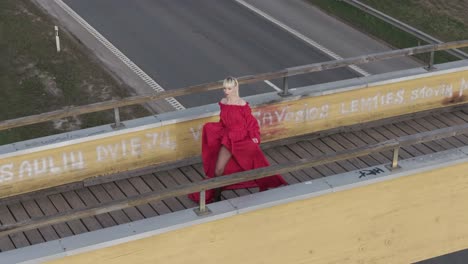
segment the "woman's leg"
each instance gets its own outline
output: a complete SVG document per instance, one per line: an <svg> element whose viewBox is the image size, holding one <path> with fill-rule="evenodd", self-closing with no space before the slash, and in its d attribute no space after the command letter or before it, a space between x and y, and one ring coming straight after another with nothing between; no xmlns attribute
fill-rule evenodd
<svg viewBox="0 0 468 264"><path fill-rule="evenodd" d="M221 176L224 172L225 167L232 155L227 148L223 145L222 145L219 152L218 157L216 164L215 171L215 176Z"/></svg>
<svg viewBox="0 0 468 264"><path fill-rule="evenodd" d="M219 152L218 157L216 164L215 171L215 176L221 176L224 172L225 167L232 155L227 148L223 145L222 145ZM214 200L219 202L221 193L221 188L216 188L215 191Z"/></svg>

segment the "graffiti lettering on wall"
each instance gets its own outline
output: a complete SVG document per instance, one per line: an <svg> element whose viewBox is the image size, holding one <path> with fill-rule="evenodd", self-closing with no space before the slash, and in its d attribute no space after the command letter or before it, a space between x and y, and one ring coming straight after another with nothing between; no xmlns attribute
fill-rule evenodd
<svg viewBox="0 0 468 264"><path fill-rule="evenodd" d="M290 106L285 106L281 108L277 109L272 108L260 109L252 113L257 119L261 127L266 126L270 126L274 124L286 122L307 122L327 118L329 114L329 105L325 104L318 106L310 106L307 104L303 104L303 109L291 111Z"/></svg>
<svg viewBox="0 0 468 264"><path fill-rule="evenodd" d="M418 103L418 101L439 98L449 98L455 95L453 83L441 83L435 86L425 86L408 89L403 88L385 93L377 92L373 95L344 101L337 104L338 108L333 108L331 104L324 103L314 106L305 103L302 108L298 110L289 106L284 106L279 108L267 107L257 109L252 113L257 119L261 127L266 127L285 122L294 122L299 123L325 119L331 116L344 116L356 113L369 113L384 108L401 105ZM468 90L468 81L461 77L458 96L462 96L464 91ZM332 112L337 109L338 113Z"/></svg>
<svg viewBox="0 0 468 264"><path fill-rule="evenodd" d="M191 127L190 130L191 133L193 138L195 141L199 141L200 139L202 128L202 124L201 124L196 128Z"/></svg>
<svg viewBox="0 0 468 264"><path fill-rule="evenodd" d="M460 87L460 91L459 96L465 95L464 94L467 89L468 91L468 81L467 81L463 78L462 77Z"/></svg>
<svg viewBox="0 0 468 264"><path fill-rule="evenodd" d="M344 102L340 104L340 114L347 114L359 112L368 112L377 110L378 108L382 106L395 105L399 105L404 103L404 96L405 90L400 90L396 92L391 92L383 94L379 93L373 96L364 98L355 99L348 102Z"/></svg>
<svg viewBox="0 0 468 264"><path fill-rule="evenodd" d="M99 145L96 148L96 162L103 162L108 160L115 161L128 157L140 157L146 153L153 152L158 149L175 149L177 144L175 140L171 137L169 131L166 130L159 133L148 133L143 137L134 137L127 140L123 140L115 144Z"/></svg>
<svg viewBox="0 0 468 264"><path fill-rule="evenodd" d="M361 112L366 112L375 111L382 107L396 105L410 104L417 103L417 101L437 97L445 98L453 96L453 84L441 84L435 87L425 86L412 89L408 93L406 89L401 89L395 92L382 93L378 93L372 96L364 98L355 99L348 102L344 102L340 104L341 114L347 114ZM462 79L462 86L463 88L464 79Z"/></svg>
<svg viewBox="0 0 468 264"><path fill-rule="evenodd" d="M452 97L453 95L453 85L451 84L441 84L440 86L434 87L424 86L420 88L414 89L411 92L410 101L415 101L423 99L431 98L436 97ZM464 79L462 79L462 84L464 81Z"/></svg>
<svg viewBox="0 0 468 264"><path fill-rule="evenodd" d="M33 177L38 177L46 175L59 175L65 173L86 169L86 161L92 159L90 156L86 157L82 149L70 152L65 152L59 155L59 158L50 156L29 160L25 160L18 163L8 163L0 165L0 183L15 180L20 180ZM99 163L111 161L118 161L126 158L139 157L159 149L175 149L176 145L175 140L170 137L169 131L164 131L159 133L148 133L143 137L134 137L127 140L123 140L115 144L97 145L95 152L95 161Z"/></svg>
<svg viewBox="0 0 468 264"><path fill-rule="evenodd" d="M105 143L87 143L86 151L78 144L70 151L57 154L53 156L45 155L41 157L0 163L0 183L50 175L57 176L72 172L83 170L95 166L105 168L114 164L126 164L126 162L135 162L140 158L157 157L161 150L175 150L178 143L184 142L184 147L193 147L200 142L203 123L201 121L192 127L185 127L183 131L179 128L165 128L161 131L143 133L138 136L129 136ZM262 129L267 132L270 127L285 123L306 123L313 124L317 121L333 118L337 120L345 118L354 113L369 113L421 102L427 102L423 100L441 99L468 94L468 81L461 77L458 82L445 82L437 80L435 86L424 85L417 87L406 87L384 89L372 88L377 91L373 94L366 91L366 96L353 98L351 92L349 97L341 95L345 100L325 101L320 97L320 103L315 104L310 101L318 102L317 97L305 100L299 107L297 103L274 105L256 108L253 113ZM368 171L362 170L359 177L364 177L381 171ZM186 141L179 141L182 137ZM331 95L322 98L330 98Z"/></svg>
<svg viewBox="0 0 468 264"><path fill-rule="evenodd" d="M85 168L85 161L83 153L79 150L74 152L62 153L59 158L53 157L52 156L29 160L24 160L18 164L10 163L4 164L0 166L0 182L10 181L17 177L20 180L24 178L38 177L44 175L58 175L65 172L80 170Z"/></svg>

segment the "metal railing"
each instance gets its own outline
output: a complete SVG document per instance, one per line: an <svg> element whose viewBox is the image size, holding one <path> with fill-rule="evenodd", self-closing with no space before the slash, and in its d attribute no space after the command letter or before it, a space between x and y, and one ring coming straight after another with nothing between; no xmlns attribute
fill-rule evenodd
<svg viewBox="0 0 468 264"><path fill-rule="evenodd" d="M289 95L288 88L288 77L337 68L368 63L378 61L417 54L431 52L431 59L428 63L428 69L431 69L433 64L433 53L437 51L464 47L468 47L468 40L463 40L446 43L427 45L360 56L343 59L305 65L283 69L278 71L238 77L239 84L246 84L275 79L283 79L283 90L279 93L282 97ZM165 98L186 95L214 90L222 88L222 81L208 83L171 90L149 95L143 95L130 97L118 100L113 100L82 106L71 107L66 107L60 110L3 121L0 122L0 130L24 126L53 120L73 116L107 110L114 109L115 115L115 126L118 127L120 123L119 107L141 104Z"/></svg>
<svg viewBox="0 0 468 264"><path fill-rule="evenodd" d="M154 192L142 194L138 196L126 198L81 209L67 211L51 216L45 216L26 220L11 224L0 226L0 236L29 230L45 226L72 220L110 212L136 206L169 198L185 195L199 191L202 199L205 195L205 190L220 188L229 185L262 178L277 174L281 174L338 161L364 156L372 153L393 150L393 159L389 167L392 170L398 168L398 152L401 147L432 141L468 133L468 124L454 126L417 134L405 136L376 144L324 155L324 156L298 160L285 163L219 177L208 179L198 182L182 185L156 193ZM211 213L205 204L205 200L201 199L199 207L194 210L200 215Z"/></svg>

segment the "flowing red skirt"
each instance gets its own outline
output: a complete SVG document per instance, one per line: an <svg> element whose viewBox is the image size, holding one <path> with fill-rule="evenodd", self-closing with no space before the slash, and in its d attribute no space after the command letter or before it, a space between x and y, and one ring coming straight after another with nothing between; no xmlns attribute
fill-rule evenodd
<svg viewBox="0 0 468 264"><path fill-rule="evenodd" d="M204 170L207 177L211 178L215 177L215 171L216 163L221 146L223 145L229 150L232 155L225 167L223 175L269 166L269 163L258 144L253 142L246 130L228 131L218 122L206 123L203 128L202 141L202 157ZM260 192L271 188L275 188L287 184L287 183L280 174L267 177L235 184L223 187L222 190L227 190L247 188L254 188L258 187ZM214 195L214 190L206 190L206 202L209 203L213 201ZM191 193L188 197L198 203L200 199L199 193Z"/></svg>

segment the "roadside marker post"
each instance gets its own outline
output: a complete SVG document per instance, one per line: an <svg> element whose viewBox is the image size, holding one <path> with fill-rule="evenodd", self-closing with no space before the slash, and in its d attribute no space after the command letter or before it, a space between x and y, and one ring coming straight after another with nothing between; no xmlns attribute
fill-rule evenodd
<svg viewBox="0 0 468 264"><path fill-rule="evenodd" d="M60 44L60 40L58 30L58 26L53 27L55 28L55 32L56 46L57 52L60 52L61 50Z"/></svg>

